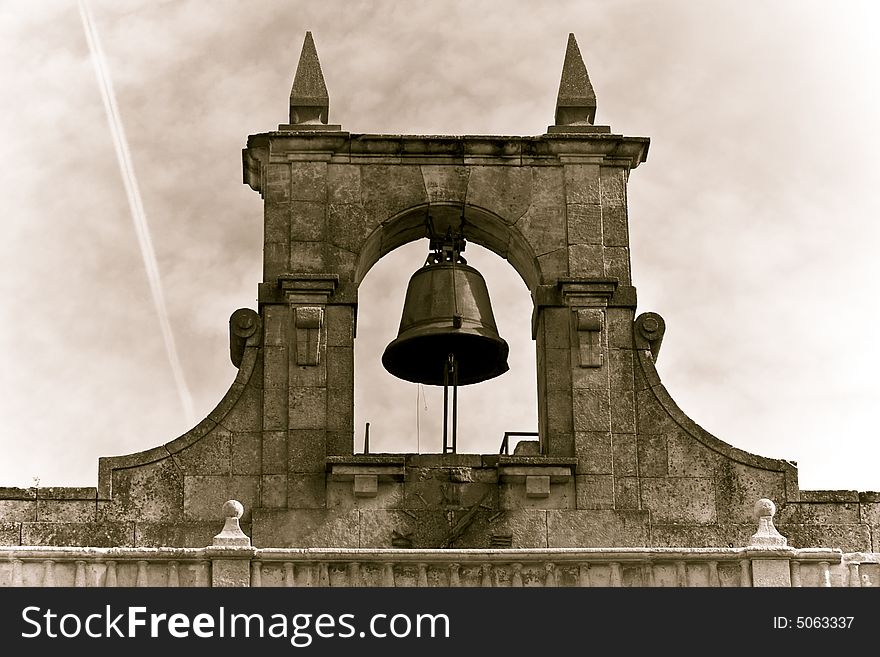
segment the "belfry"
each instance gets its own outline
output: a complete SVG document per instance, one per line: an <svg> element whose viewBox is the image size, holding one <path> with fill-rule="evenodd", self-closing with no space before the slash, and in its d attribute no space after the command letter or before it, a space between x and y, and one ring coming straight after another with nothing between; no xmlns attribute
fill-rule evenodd
<svg viewBox="0 0 880 657"><path fill-rule="evenodd" d="M517 137L382 135L350 132L331 121L331 102L312 34L307 32L290 94L288 122L248 138L242 153L244 183L262 196L264 207L263 268L256 307L233 311L229 324L230 356L239 373L214 410L187 433L144 452L101 458L97 488L0 489L0 534L12 556L0 562L0 582L34 583L47 576L32 546L67 546L71 557L52 572L76 582L108 582L111 567L81 547L132 549L131 559L116 553L112 581L206 585L473 585L484 586L557 585L880 585L880 493L800 490L794 463L746 453L709 434L680 409L662 383L656 364L666 326L660 314L639 309L631 274L627 186L632 172L647 160L649 138L623 136L596 122L597 98L573 33L568 39L553 122L542 135ZM376 359L401 379L446 387L454 402L459 386L518 373L507 366L507 342L498 334L482 275L461 256L467 242L482 245L510 263L529 289L534 309L522 321L530 326L537 356L537 435L492 455L458 453L454 422L441 454L357 453L354 442L354 357L359 285L372 266L394 248L430 236L427 264L412 275L398 335ZM136 556L134 550L158 546L208 549L171 573L166 557ZM208 546L224 546L221 565Z"/></svg>

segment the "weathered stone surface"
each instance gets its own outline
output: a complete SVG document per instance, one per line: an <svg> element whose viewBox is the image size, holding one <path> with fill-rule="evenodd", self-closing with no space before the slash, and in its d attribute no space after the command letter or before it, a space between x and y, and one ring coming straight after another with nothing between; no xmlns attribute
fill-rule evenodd
<svg viewBox="0 0 880 657"><path fill-rule="evenodd" d="M98 521L116 521L127 520L173 522L183 519L183 471L169 458L133 468L119 469L112 471L112 503L100 508L98 514Z"/></svg>
<svg viewBox="0 0 880 657"><path fill-rule="evenodd" d="M568 257L568 262L570 275L577 277L597 277L601 278L605 276L605 266L602 246L583 244L574 244L567 247Z"/></svg>
<svg viewBox="0 0 880 657"><path fill-rule="evenodd" d="M69 501L55 500L41 500L37 499L37 514L36 521L41 522L92 522L96 521L97 506L96 501L78 500Z"/></svg>
<svg viewBox="0 0 880 657"><path fill-rule="evenodd" d="M421 170L429 202L454 201L464 201L467 194L469 171L468 167L449 165L422 165Z"/></svg>
<svg viewBox="0 0 880 657"><path fill-rule="evenodd" d="M840 549L845 552L867 552L872 550L870 528L862 524L830 524L826 525L814 524L780 524L776 525L780 533L788 539L788 545L795 548L822 547Z"/></svg>
<svg viewBox="0 0 880 657"><path fill-rule="evenodd" d="M663 523L711 524L717 521L714 481L708 478L669 478L643 478L641 482L642 508L651 511L652 522Z"/></svg>
<svg viewBox="0 0 880 657"><path fill-rule="evenodd" d="M543 548L548 547L547 538L547 511L532 509L511 509L499 514L496 512L485 517L485 536L500 535L511 535L511 548ZM483 518L479 518L475 523L475 529L479 529ZM476 545L473 547L488 547L488 545Z"/></svg>
<svg viewBox="0 0 880 657"><path fill-rule="evenodd" d="M367 238L380 225L381 219L378 215L367 215L361 205L330 203L328 210L328 219L330 239L331 243L354 253L359 252Z"/></svg>
<svg viewBox="0 0 880 657"><path fill-rule="evenodd" d="M325 431L321 429L295 429L290 431L287 443L288 454L287 463L288 472L324 472L327 453Z"/></svg>
<svg viewBox="0 0 880 657"><path fill-rule="evenodd" d="M612 438L609 432L575 432L576 453L579 459L579 465L578 472L582 474L612 474Z"/></svg>
<svg viewBox="0 0 880 657"><path fill-rule="evenodd" d="M337 164L329 164L327 172L328 196L330 203L353 204L360 203L362 195L361 178L361 167L357 165Z"/></svg>
<svg viewBox="0 0 880 657"><path fill-rule="evenodd" d="M529 495L527 489L529 476L525 484L500 484L498 488L499 508L503 510L534 509L573 509L576 505L575 485L573 480L565 484L550 484L548 476L546 482L546 488L547 494L543 496Z"/></svg>
<svg viewBox="0 0 880 657"><path fill-rule="evenodd" d="M727 521L745 523L753 520L753 508L756 501L763 498L773 500L778 506L786 499L784 473L763 470L726 459L721 459L717 462L715 483L718 514Z"/></svg>
<svg viewBox="0 0 880 657"><path fill-rule="evenodd" d="M562 208L537 207L532 206L525 213L514 225L531 245L537 255L542 255L553 252L566 246L566 239L565 216Z"/></svg>
<svg viewBox="0 0 880 657"><path fill-rule="evenodd" d="M877 538L880 539L880 502L864 502L860 504L860 522L873 526L877 534Z"/></svg>
<svg viewBox="0 0 880 657"><path fill-rule="evenodd" d="M568 274L569 270L568 248L542 255L537 258L539 266L540 276L541 281L552 281ZM512 263L514 263L518 271L523 272L526 268L521 265L517 267L512 253L510 259Z"/></svg>
<svg viewBox="0 0 880 657"><path fill-rule="evenodd" d="M608 247L629 246L627 212L625 207L621 207L607 206L602 209L602 232L603 244Z"/></svg>
<svg viewBox="0 0 880 657"><path fill-rule="evenodd" d="M282 388L268 388L264 390L264 418L263 425L266 430L286 430L288 421L288 393L286 389Z"/></svg>
<svg viewBox="0 0 880 657"><path fill-rule="evenodd" d="M467 203L486 209L499 216L507 223L514 224L526 211L531 203L532 178L529 170L525 168L500 166L472 166L468 186Z"/></svg>
<svg viewBox="0 0 880 657"><path fill-rule="evenodd" d="M291 184L290 199L296 201L315 201L320 202L325 200L327 196L327 184L328 166L325 162L301 161L292 164L290 172Z"/></svg>
<svg viewBox="0 0 880 657"><path fill-rule="evenodd" d="M264 238L266 242L270 242L282 244L289 244L291 230L290 223L290 203L275 203L273 204L266 204L264 208Z"/></svg>
<svg viewBox="0 0 880 657"><path fill-rule="evenodd" d="M36 520L36 500L12 500L0 499L0 517L5 521L32 521Z"/></svg>
<svg viewBox="0 0 880 657"><path fill-rule="evenodd" d="M212 578L211 587L250 587L250 569L251 565L249 559L214 559L212 562Z"/></svg>
<svg viewBox="0 0 880 657"><path fill-rule="evenodd" d="M635 477L638 475L637 468L637 440L635 434L619 434L617 433L612 435L613 456L613 470L615 477Z"/></svg>
<svg viewBox="0 0 880 657"><path fill-rule="evenodd" d="M604 275L608 278L617 279L620 285L631 285L631 279L630 256L628 247L605 246L603 249Z"/></svg>
<svg viewBox="0 0 880 657"><path fill-rule="evenodd" d="M288 496L287 507L292 508L326 508L326 476L323 472L318 474L304 473L291 473L288 478L287 492Z"/></svg>
<svg viewBox="0 0 880 657"><path fill-rule="evenodd" d="M288 454L288 436L286 431L274 430L276 431L264 431L262 442L262 474L280 474L286 472L288 465L287 452Z"/></svg>
<svg viewBox="0 0 880 657"><path fill-rule="evenodd" d="M640 433L637 438L638 462L639 475L643 477L661 477L667 475L667 449L666 434Z"/></svg>
<svg viewBox="0 0 880 657"><path fill-rule="evenodd" d="M670 524L652 523L651 530L651 545L657 547L678 547L682 546L715 547L741 547L747 545L750 537L755 531L756 523L738 524L730 523L706 525Z"/></svg>
<svg viewBox="0 0 880 657"><path fill-rule="evenodd" d="M615 433L632 433L636 432L635 419L634 392L617 390L611 394L611 431Z"/></svg>
<svg viewBox="0 0 880 657"><path fill-rule="evenodd" d="M282 508L286 507L287 501L287 476L284 474L274 474L261 476L261 493L262 507L271 509L276 508Z"/></svg>
<svg viewBox="0 0 880 657"><path fill-rule="evenodd" d="M572 411L572 396L569 391L561 390L551 390L546 393L547 405L548 426L553 433L562 434L569 433L573 430Z"/></svg>
<svg viewBox="0 0 880 657"><path fill-rule="evenodd" d="M601 207L596 204L571 203L566 206L567 234L568 245L578 244L597 245L602 244Z"/></svg>
<svg viewBox="0 0 880 657"><path fill-rule="evenodd" d="M614 483L614 507L618 509L640 509L640 490L639 479L636 477L620 477L615 474Z"/></svg>
<svg viewBox="0 0 880 657"><path fill-rule="evenodd" d="M230 412L217 420L227 431L238 432L246 432L259 431L261 427L261 402L262 390L253 383L249 383L244 389Z"/></svg>
<svg viewBox="0 0 880 657"><path fill-rule="evenodd" d="M21 533L21 523L15 522L0 522L0 545L7 546L11 546L20 545Z"/></svg>
<svg viewBox="0 0 880 657"><path fill-rule="evenodd" d="M334 511L339 510L364 509L404 509L404 484L399 482L377 481L375 495L356 495L354 481L338 481L328 480L326 490L326 504L327 508Z"/></svg>
<svg viewBox="0 0 880 657"><path fill-rule="evenodd" d="M634 315L633 310L626 308L608 308L605 315L606 319L606 329L609 348L633 349L633 327ZM638 369L638 365L634 365L635 369Z"/></svg>
<svg viewBox="0 0 880 657"><path fill-rule="evenodd" d="M858 524L860 520L858 503L816 503L791 502L778 505L778 512L773 522L784 524Z"/></svg>
<svg viewBox="0 0 880 657"><path fill-rule="evenodd" d="M350 455L354 453L354 435L352 431L336 431L326 433L326 445L327 455Z"/></svg>
<svg viewBox="0 0 880 657"><path fill-rule="evenodd" d="M290 390L289 425L290 429L323 429L326 425L327 413L326 415L327 393L327 388L295 388Z"/></svg>
<svg viewBox="0 0 880 657"><path fill-rule="evenodd" d="M407 538L411 541L411 547L416 548L438 547L451 530L453 526L444 512L437 510L402 511L392 510L360 510L360 547L391 547L395 536Z"/></svg>
<svg viewBox="0 0 880 657"><path fill-rule="evenodd" d="M692 436L682 430L666 434L666 442L668 469L668 475L677 477L684 476L709 477L714 476L716 464L721 457L715 452L704 446Z"/></svg>
<svg viewBox="0 0 880 657"><path fill-rule="evenodd" d="M232 432L222 429L215 429L207 435L192 445L174 454L174 461L188 474L217 475L231 474L232 442Z"/></svg>
<svg viewBox="0 0 880 657"><path fill-rule="evenodd" d="M288 202L291 198L291 180L290 165L286 164L270 164L265 169L265 180L264 189L265 199L267 203L278 202Z"/></svg>
<svg viewBox="0 0 880 657"><path fill-rule="evenodd" d="M269 510L259 509L254 512L252 542L255 547L321 547L332 546L344 548L352 548L359 547L359 512L355 510L330 514L324 509Z"/></svg>
<svg viewBox="0 0 880 657"><path fill-rule="evenodd" d="M0 487L0 500L32 500L36 499L36 488L2 487Z"/></svg>
<svg viewBox="0 0 880 657"><path fill-rule="evenodd" d="M380 223L407 209L427 203L427 195L420 167L411 165L372 165L362 169L361 176L363 205L366 211L365 221Z"/></svg>
<svg viewBox="0 0 880 657"><path fill-rule="evenodd" d="M328 387L326 393L327 407L333 411L326 414L326 426L329 431L353 431L354 397L353 386L348 387Z"/></svg>
<svg viewBox="0 0 880 657"><path fill-rule="evenodd" d="M632 391L634 384L633 361L633 351L628 349L612 348L608 350L608 354L610 377L610 386L613 391Z"/></svg>
<svg viewBox="0 0 880 657"><path fill-rule="evenodd" d="M660 404L650 390L637 391L636 400L637 421L640 433L661 433L674 431L679 428L666 411Z"/></svg>
<svg viewBox="0 0 880 657"><path fill-rule="evenodd" d="M326 262L327 258L327 246L324 242L316 241L303 241L299 240L290 242L289 257L289 263L284 271L290 271L310 273L319 273L327 270Z"/></svg>
<svg viewBox="0 0 880 657"><path fill-rule="evenodd" d="M325 238L328 224L328 205L322 201L317 202L309 201L292 201L288 206L288 233L283 239L289 242L317 242ZM332 220L334 212L334 206L330 204L329 209L330 224L332 227Z"/></svg>
<svg viewBox="0 0 880 657"><path fill-rule="evenodd" d="M260 474L261 462L261 452L260 433L256 432L239 432L232 435L232 473L245 475L250 474Z"/></svg>
<svg viewBox="0 0 880 657"><path fill-rule="evenodd" d="M259 505L260 495L260 476L248 476L186 475L184 479L184 514L186 519L199 521L222 520L220 511L227 500L233 499L238 501L244 506L245 512L243 518L249 520L251 511Z"/></svg>
<svg viewBox="0 0 880 657"><path fill-rule="evenodd" d="M325 308L327 347L351 347L353 343L354 323L354 315L352 306L334 305L330 305Z"/></svg>
<svg viewBox="0 0 880 657"><path fill-rule="evenodd" d="M614 477L609 474L601 474L597 475L576 475L577 497L577 509L610 509L614 507Z"/></svg>
<svg viewBox="0 0 880 657"><path fill-rule="evenodd" d="M26 522L21 525L21 545L44 545L86 547L132 547L134 543L134 522L88 522L84 523Z"/></svg>
<svg viewBox="0 0 880 657"><path fill-rule="evenodd" d="M648 546L648 513L643 511L593 510L559 511L547 511L548 547L596 547L631 546Z"/></svg>
<svg viewBox="0 0 880 657"><path fill-rule="evenodd" d="M593 389L575 389L572 394L574 407L573 413L574 417L574 428L576 432L606 432L611 430L611 415L609 394L607 390Z"/></svg>
<svg viewBox="0 0 880 657"><path fill-rule="evenodd" d="M600 174L598 165L565 165L564 170L566 198L567 203L600 205Z"/></svg>
<svg viewBox="0 0 880 657"><path fill-rule="evenodd" d="M175 523L136 522L134 528L136 545L146 547L165 547L169 546L186 547L205 547L211 545L214 537L223 526L223 519L200 522L194 521ZM250 529L249 524L242 524L243 531L249 534Z"/></svg>

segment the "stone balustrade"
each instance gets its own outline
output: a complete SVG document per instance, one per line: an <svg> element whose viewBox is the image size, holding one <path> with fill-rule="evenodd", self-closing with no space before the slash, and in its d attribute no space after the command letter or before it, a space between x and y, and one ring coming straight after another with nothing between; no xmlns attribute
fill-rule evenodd
<svg viewBox="0 0 880 657"><path fill-rule="evenodd" d="M880 553L848 553L824 548L794 549L773 527L774 504L766 499L755 505L759 528L746 547L724 548L395 549L281 548L254 548L239 526L243 507L233 500L224 504L225 524L211 546L203 548L109 548L20 546L0 547L0 587L16 586L137 587L196 587L219 586L283 587L619 587L880 586Z"/></svg>

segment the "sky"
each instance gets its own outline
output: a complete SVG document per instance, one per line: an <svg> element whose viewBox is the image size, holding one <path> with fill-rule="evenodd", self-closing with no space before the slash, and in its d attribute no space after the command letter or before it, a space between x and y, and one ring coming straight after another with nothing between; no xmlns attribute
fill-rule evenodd
<svg viewBox="0 0 880 657"><path fill-rule="evenodd" d="M236 377L228 352L228 318L236 308L254 307L261 274L262 200L241 181L241 150L248 136L286 124L290 89L304 34L312 30L330 96L330 121L354 133L541 135L552 122L567 35L575 32L598 99L597 121L618 134L651 137L648 160L631 173L628 191L632 268L641 311L659 312L667 327L657 366L663 383L681 408L707 431L741 450L798 462L801 489L880 490L879 351L871 346L879 321L880 178L875 160L880 149L876 2L796 0L532 1L376 1L88 0L95 30L102 45L145 221L140 230L134 221L84 27L75 0L2 0L0 15L0 154L5 164L0 181L0 354L0 486L96 485L98 457L131 453L169 442L210 412ZM396 381L380 367L383 347L396 336L406 282L424 260L427 245L415 242L388 255L369 272L360 289L356 349L356 447L370 421L372 450L441 452L441 393ZM461 388L459 452L496 452L503 432L536 429L534 345L529 336L529 291L505 261L471 244L464 254L486 277L500 333L511 345L510 371L494 381ZM151 242L166 314L158 312L140 245ZM162 329L166 320L180 362L177 380Z"/></svg>

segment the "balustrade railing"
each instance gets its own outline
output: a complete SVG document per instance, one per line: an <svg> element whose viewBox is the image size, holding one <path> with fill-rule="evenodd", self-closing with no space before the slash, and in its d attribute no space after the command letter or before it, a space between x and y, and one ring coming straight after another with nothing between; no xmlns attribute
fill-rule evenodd
<svg viewBox="0 0 880 657"><path fill-rule="evenodd" d="M844 553L837 549L792 549L773 527L772 518L775 507L762 501L758 530L747 547L729 548L390 549L284 548L254 548L240 528L241 505L230 501L224 507L227 522L212 544L204 548L103 548L22 546L0 547L0 586L164 587L248 586L255 587L617 587L880 586L880 554Z"/></svg>

